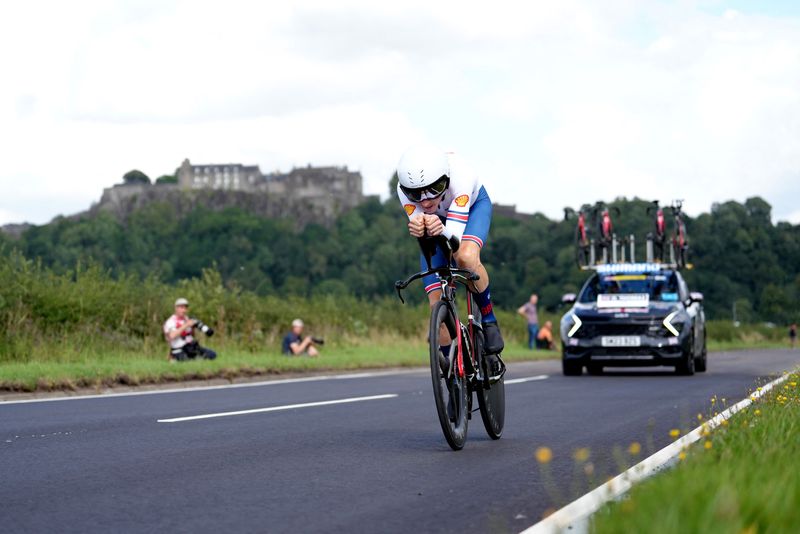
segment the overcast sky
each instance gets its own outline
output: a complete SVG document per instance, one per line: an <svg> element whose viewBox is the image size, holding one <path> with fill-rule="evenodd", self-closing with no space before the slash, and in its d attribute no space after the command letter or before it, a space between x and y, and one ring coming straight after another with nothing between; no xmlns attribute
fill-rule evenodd
<svg viewBox="0 0 800 534"><path fill-rule="evenodd" d="M712 202L760 195L773 205L774 219L800 222L800 2L649 1L638 0L534 2L328 1L197 2L77 0L69 2L6 2L0 11L0 224L27 221L42 224L57 215L84 210L127 171L136 167L152 177L172 173L181 162L259 164L264 172L304 165L346 165L364 174L366 192L386 196L387 182L404 147L422 140L459 151L479 171L493 200L557 217L564 206L617 197L684 198L690 215L709 210Z"/></svg>

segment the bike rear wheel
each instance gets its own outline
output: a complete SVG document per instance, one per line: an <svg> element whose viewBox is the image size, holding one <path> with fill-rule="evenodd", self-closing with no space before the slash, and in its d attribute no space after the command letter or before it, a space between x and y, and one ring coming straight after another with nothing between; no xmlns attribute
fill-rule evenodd
<svg viewBox="0 0 800 534"><path fill-rule="evenodd" d="M479 408L482 420L487 433L490 437L495 440L500 438L503 432L505 415L505 399L504 376L497 381L490 384L483 380L478 381L476 394L478 399ZM483 376L488 376L488 371L483 352L483 333L479 329L475 334L475 354L480 355Z"/></svg>
<svg viewBox="0 0 800 534"><path fill-rule="evenodd" d="M457 343L452 345L447 371L442 370L442 354L440 349L441 329L443 324L453 341L460 333L453 314L445 301L439 301L433 308L431 315L429 341L430 339L430 364L434 398L438 417L445 439L452 449L457 450L463 448L467 435L469 409L468 386L466 376L460 376L457 367Z"/></svg>

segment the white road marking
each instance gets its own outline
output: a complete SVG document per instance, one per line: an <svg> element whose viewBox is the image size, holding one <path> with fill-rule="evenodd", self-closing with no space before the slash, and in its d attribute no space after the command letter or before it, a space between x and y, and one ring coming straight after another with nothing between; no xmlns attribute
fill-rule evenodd
<svg viewBox="0 0 800 534"><path fill-rule="evenodd" d="M383 395L349 398L333 400L278 406L237 411L206 414L200 415L156 420L160 423L172 423L204 419L262 413L312 407L351 403L392 398L396 398L398 394L383 394Z"/></svg>
<svg viewBox="0 0 800 534"><path fill-rule="evenodd" d="M568 532L588 532L590 516L599 510L602 506L626 493L637 483L657 473L674 462L681 451L701 438L704 429L713 430L736 413L750 406L754 399L759 398L788 378L788 373L762 387L745 399L732 406L680 438L609 481L560 509L546 518L525 530L520 534L544 534Z"/></svg>
<svg viewBox="0 0 800 534"><path fill-rule="evenodd" d="M229 389L245 388L319 381L368 378L428 372L423 369L409 369L411 370L367 372L344 374L315 376L253 382L179 388L162 389L142 391L136 391L116 393L101 393L95 394L27 399L4 401L0 400L0 406L15 404L35 403L91 399L99 399L121 397L164 394Z"/></svg>
<svg viewBox="0 0 800 534"><path fill-rule="evenodd" d="M529 382L534 381L544 380L548 378L548 375L538 375L534 376L505 380L505 385L513 384Z"/></svg>

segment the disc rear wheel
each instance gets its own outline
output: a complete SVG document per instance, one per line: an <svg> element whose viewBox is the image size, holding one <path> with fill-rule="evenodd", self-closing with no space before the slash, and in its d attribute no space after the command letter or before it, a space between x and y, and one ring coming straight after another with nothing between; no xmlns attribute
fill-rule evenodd
<svg viewBox="0 0 800 534"><path fill-rule="evenodd" d="M449 334L450 340L455 340L459 334L455 319L448 306L444 301L439 301L434 307L431 314L430 331L430 364L434 397L437 413L444 436L451 448L457 450L463 449L467 434L469 408L468 403L468 386L465 375L460 376L457 367L457 343L452 344L450 358L443 360L447 365L442 365L443 355L440 348L441 336L443 328Z"/></svg>
<svg viewBox="0 0 800 534"><path fill-rule="evenodd" d="M478 398L478 402L482 420L487 433L492 439L499 439L503 433L505 414L505 398L504 377L501 377L498 381L488 384L483 380L478 381L476 394ZM483 333L479 329L475 334L475 353L481 355L481 360L483 360L483 372L484 376L488 376L488 371L483 354Z"/></svg>

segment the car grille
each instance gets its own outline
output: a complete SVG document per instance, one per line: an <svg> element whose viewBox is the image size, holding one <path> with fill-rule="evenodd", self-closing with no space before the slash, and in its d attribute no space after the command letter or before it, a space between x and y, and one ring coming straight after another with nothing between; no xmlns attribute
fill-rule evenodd
<svg viewBox="0 0 800 534"><path fill-rule="evenodd" d="M597 323L585 322L574 336L578 338L593 338L601 336L642 336L647 335L660 337L669 335L661 323L656 321L643 323Z"/></svg>

